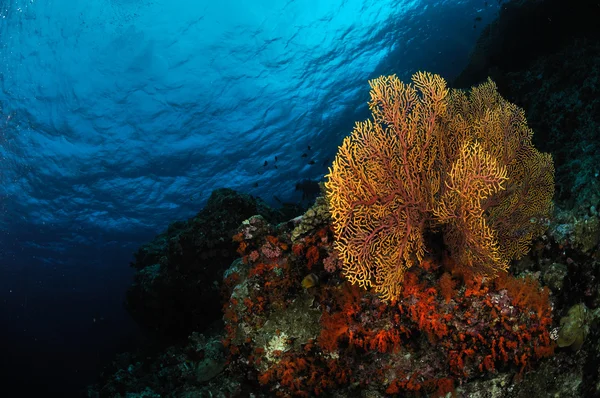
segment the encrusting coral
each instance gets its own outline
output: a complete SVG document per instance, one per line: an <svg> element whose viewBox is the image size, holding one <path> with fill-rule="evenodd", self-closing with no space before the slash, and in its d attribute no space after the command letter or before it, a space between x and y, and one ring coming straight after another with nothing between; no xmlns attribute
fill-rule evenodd
<svg viewBox="0 0 600 398"><path fill-rule="evenodd" d="M382 300L379 296L348 282L339 268L327 266L330 258L336 258L332 227L325 225L292 242L292 230L260 228L263 234L245 235L243 223L235 237L242 257L227 272L224 311L226 335L224 342L230 353L230 371L242 375L262 387L268 396L314 396L336 392L342 396L358 396L359 391L367 389L380 394L408 396L444 396L466 381L485 375L512 369L521 374L542 358L553 355L555 343L550 337L552 314L548 291L532 278L515 278L502 271L497 279L461 276L454 261L447 257L442 262L427 258L421 267L414 267L406 272L400 296L394 304ZM306 286L306 277L319 276L319 283Z"/></svg>
<svg viewBox="0 0 600 398"><path fill-rule="evenodd" d="M328 175L326 185L338 250L346 278L362 287L372 287L385 299L395 299L399 297L405 272L412 267L420 265L427 250L426 233L440 231L455 261L471 273L490 276L507 269L510 261L526 254L532 238L542 233L552 210L552 198L554 191L554 168L550 155L538 152L531 143L532 133L520 108L502 98L491 80L473 88L469 94L459 90L449 90L441 76L420 72L412 76L413 84L405 84L395 76L384 76L371 81L371 100L369 104L373 119L357 123L352 134L344 139Z"/></svg>

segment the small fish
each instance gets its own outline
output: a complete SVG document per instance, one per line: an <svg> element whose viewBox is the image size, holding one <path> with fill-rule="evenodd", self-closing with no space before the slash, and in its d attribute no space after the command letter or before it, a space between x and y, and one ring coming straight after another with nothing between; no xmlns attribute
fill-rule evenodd
<svg viewBox="0 0 600 398"><path fill-rule="evenodd" d="M476 23L477 22L478 22L482 20L482 17L478 16L475 18Z"/></svg>
<svg viewBox="0 0 600 398"><path fill-rule="evenodd" d="M278 169L278 166L276 165L274 165L275 169Z"/></svg>
<svg viewBox="0 0 600 398"><path fill-rule="evenodd" d="M276 155L274 158L275 162L279 161L278 160L278 158Z"/></svg>
<svg viewBox="0 0 600 398"><path fill-rule="evenodd" d="M258 187L258 183L256 181L253 185L254 188Z"/></svg>
<svg viewBox="0 0 600 398"><path fill-rule="evenodd" d="M264 167L266 167L268 165L268 161L265 160L263 166Z"/></svg>
<svg viewBox="0 0 600 398"><path fill-rule="evenodd" d="M307 153L303 153L301 156L302 158L306 158L308 156Z"/></svg>
<svg viewBox="0 0 600 398"><path fill-rule="evenodd" d="M309 151L311 150L311 146L309 144L307 147L308 152Z"/></svg>
<svg viewBox="0 0 600 398"><path fill-rule="evenodd" d="M315 163L315 161L313 160L311 160L307 163L310 165L314 165Z"/></svg>
<svg viewBox="0 0 600 398"><path fill-rule="evenodd" d="M301 283L304 289L308 289L319 285L319 278L316 274L312 273L311 273L305 277L304 278Z"/></svg>

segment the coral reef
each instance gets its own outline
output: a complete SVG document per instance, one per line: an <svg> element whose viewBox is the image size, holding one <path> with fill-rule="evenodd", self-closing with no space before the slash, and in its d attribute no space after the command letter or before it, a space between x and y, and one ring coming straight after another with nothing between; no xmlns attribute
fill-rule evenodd
<svg viewBox="0 0 600 398"><path fill-rule="evenodd" d="M525 109L536 147L554 154L558 192L555 211L547 231L533 241L530 252L497 279L479 278L464 272L458 257L430 256L441 252L442 243L425 234L431 253L424 254L421 266L405 270L403 285L395 302L384 302L378 295L346 282L342 259L333 246L334 236L326 200L320 198L310 212L278 226L263 210L249 211L224 228L215 219L211 229L231 251L230 263L218 262L218 274L189 273L181 260L210 256L211 246L203 245L186 256L171 256L168 242L187 224L179 223L157 241L156 250L145 248L140 254L138 277L145 286L146 325L151 327L173 321L186 331L169 333L179 339L165 349L164 341L148 350L119 357L104 374L100 385L90 389L89 397L175 396L180 397L296 396L369 397L398 396L438 396L524 398L541 396L578 397L600 396L600 258L597 209L600 204L598 169L598 100L596 80L600 69L596 1L585 0L564 6L559 0L527 1L508 1L498 21L485 31L471 64L460 79L462 87L473 86L491 75L503 96ZM189 295L190 307L179 308L170 298L179 287L177 278L164 276L181 270L187 275L186 286L211 286L211 303ZM205 325L193 312L204 310L203 306L222 307L224 327L193 334Z"/></svg>
<svg viewBox="0 0 600 398"><path fill-rule="evenodd" d="M350 136L344 139L328 175L326 185L336 238L336 243L347 279L364 287L373 287L385 300L399 297L405 271L421 263L427 248L425 233L441 231L446 245L459 265L474 273L489 276L507 269L511 260L520 258L528 252L531 240L546 230L552 209L552 197L554 192L553 165L550 155L538 152L531 143L532 133L520 108L502 98L491 80L473 88L468 94L459 90L447 90L445 81L439 76L420 72L413 75L412 83L406 84L394 76L383 77L370 81L371 88L369 105L374 119L358 123Z"/></svg>
<svg viewBox="0 0 600 398"><path fill-rule="evenodd" d="M296 242L300 238L306 234L313 232L322 227L330 224L331 220L331 214L329 210L329 205L324 195L320 195L315 199L315 203L300 217L296 219L297 224L293 230L291 236L292 242Z"/></svg>
<svg viewBox="0 0 600 398"><path fill-rule="evenodd" d="M232 294L224 309L227 334L223 344L229 349L232 369L253 379L269 393L281 396L308 396L334 392L350 396L365 388L381 394L427 394L441 396L463 383L480 375L510 369L522 374L536 364L539 359L552 355L555 344L550 337L552 316L548 290L541 288L534 278L515 278L504 273L498 279L465 278L448 258L444 265L427 260L427 272L419 267L407 272L404 288L396 304L388 305L377 296L345 281L339 270L326 271L324 263L333 251L333 233L328 225L292 244L290 231L281 231L279 236L267 235L240 242L242 258L227 273L227 285ZM320 284L303 290L302 279L309 272L319 274Z"/></svg>
<svg viewBox="0 0 600 398"><path fill-rule="evenodd" d="M588 316L589 318L588 310L583 302L573 306L568 310L568 314L560 320L561 327L558 336L557 343L559 347L570 347L575 350L580 350L589 331Z"/></svg>
<svg viewBox="0 0 600 398"><path fill-rule="evenodd" d="M578 396L595 391L598 334L597 286L589 277L586 262L592 260L576 246L562 245L552 235L553 228L536 242L532 253L513 269L524 269L519 277L504 272L494 279L465 274L451 257L426 257L421 267L414 267L406 272L403 289L394 303L384 301L376 294L349 283L344 277L334 245L334 235L330 224L324 223L291 241L298 221L272 225L263 216L253 216L241 222L230 238L239 255L225 273L221 288L224 327L191 336L168 348L120 357L106 374L102 385L89 390L89 397L160 396L328 396L445 396L530 397L541 389L558 396ZM576 317L581 311L568 311L574 301L586 303L585 317ZM540 279L551 282L552 291L539 283ZM570 346L562 343L570 336L576 336ZM585 331L583 343L576 349L581 336L580 329ZM311 283L303 283L309 276Z"/></svg>

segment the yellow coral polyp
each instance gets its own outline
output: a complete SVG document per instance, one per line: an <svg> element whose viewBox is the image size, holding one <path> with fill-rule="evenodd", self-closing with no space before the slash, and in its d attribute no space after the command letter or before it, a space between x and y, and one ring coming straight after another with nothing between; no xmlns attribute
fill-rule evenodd
<svg viewBox="0 0 600 398"><path fill-rule="evenodd" d="M352 282L366 288L372 287L386 299L395 299L400 291L405 270L421 263L426 252L424 233L431 228L442 230L446 244L458 263L478 274L492 275L508 267L510 261L524 255L532 238L543 231L543 225L529 222L533 218L546 218L551 214L554 189L554 171L551 157L536 150L531 143L532 132L527 125L523 111L500 96L491 79L467 93L459 90L449 90L440 76L420 71L412 77L412 83L405 84L395 76L384 76L369 82L371 87L369 106L373 119L357 123L351 135L345 138L327 175L326 187L336 240L345 275Z"/></svg>

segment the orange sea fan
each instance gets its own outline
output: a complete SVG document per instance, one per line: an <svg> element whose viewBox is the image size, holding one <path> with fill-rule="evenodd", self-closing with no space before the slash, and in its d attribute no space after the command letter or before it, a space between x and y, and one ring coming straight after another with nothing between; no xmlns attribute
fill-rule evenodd
<svg viewBox="0 0 600 398"><path fill-rule="evenodd" d="M420 72L412 76L412 83L405 84L395 76L386 76L370 81L372 120L357 123L352 134L344 139L327 177L326 186L336 240L335 246L343 266L344 275L353 283L366 288L372 287L386 300L398 298L406 270L422 262L426 251L425 232L442 231L446 244L460 266L469 268L471 273L489 276L507 268L510 261L524 255L532 238L543 231L545 223L551 212L554 187L554 171L551 156L536 151L531 142L532 132L527 126L523 111L500 96L493 82L489 80L468 92L447 89L445 80L437 75Z"/></svg>

